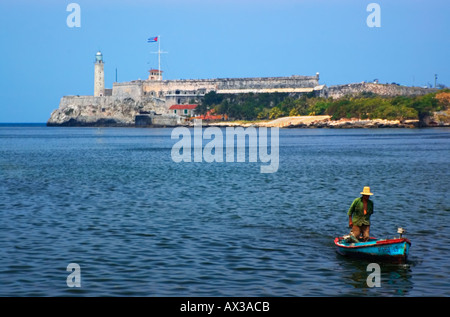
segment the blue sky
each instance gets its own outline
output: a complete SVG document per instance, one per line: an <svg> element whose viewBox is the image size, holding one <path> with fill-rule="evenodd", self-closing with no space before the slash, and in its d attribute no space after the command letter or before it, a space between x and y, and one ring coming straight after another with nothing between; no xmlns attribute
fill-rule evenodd
<svg viewBox="0 0 450 317"><path fill-rule="evenodd" d="M450 2L446 0L391 0L387 1L343 0L137 0L122 1L115 0L39 0L0 1L0 37L2 45L0 52L0 122L46 122L52 110L57 108L63 95L93 95L94 54L100 49L105 57L105 86L111 89L117 67L119 82L146 78L148 69L157 67L157 44L147 44L146 38L161 35L161 48L169 53L162 55L162 67L165 79L314 75L319 71L321 84L332 85L373 80L377 78L381 83L394 82L410 86L434 85L434 74L438 74L438 82L450 86ZM369 28L366 23L368 3L379 3L381 10L381 27ZM68 16L67 5L74 2L81 7L81 27L69 28L66 22Z"/></svg>

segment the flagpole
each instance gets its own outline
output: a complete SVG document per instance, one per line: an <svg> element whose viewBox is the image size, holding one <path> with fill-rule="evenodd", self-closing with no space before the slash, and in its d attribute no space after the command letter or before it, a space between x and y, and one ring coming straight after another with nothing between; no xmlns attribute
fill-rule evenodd
<svg viewBox="0 0 450 317"><path fill-rule="evenodd" d="M158 70L159 80L161 80L162 79L161 74L161 68L160 57L161 53L160 46L160 35L158 35Z"/></svg>
<svg viewBox="0 0 450 317"><path fill-rule="evenodd" d="M153 37L148 40L150 42L158 42L158 51L156 52L151 52L153 53L157 53L158 55L158 68L159 76L158 80L162 80L161 69L161 53L168 53L166 52L161 51L160 39L160 35L156 36L158 37Z"/></svg>

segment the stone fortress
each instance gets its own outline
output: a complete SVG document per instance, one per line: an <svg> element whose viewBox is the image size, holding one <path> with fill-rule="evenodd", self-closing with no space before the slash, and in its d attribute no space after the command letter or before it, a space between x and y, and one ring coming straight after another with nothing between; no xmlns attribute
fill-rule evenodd
<svg viewBox="0 0 450 317"><path fill-rule="evenodd" d="M94 96L65 96L61 99L59 108L53 111L47 123L48 126L137 126L173 126L185 123L186 117L170 113L169 108L174 105L183 105L201 102L202 96L214 90L217 94L259 93L272 93L279 92L297 95L314 92L317 96L338 98L346 95L369 91L382 95L420 95L430 92L430 89L392 85L384 85L368 83L361 83L328 87L319 83L319 72L314 76L266 77L244 78L198 79L174 80L163 80L161 70L151 69L147 80L135 80L128 82L114 82L112 89L105 89L103 56L101 52L97 52L95 56L94 69Z"/></svg>

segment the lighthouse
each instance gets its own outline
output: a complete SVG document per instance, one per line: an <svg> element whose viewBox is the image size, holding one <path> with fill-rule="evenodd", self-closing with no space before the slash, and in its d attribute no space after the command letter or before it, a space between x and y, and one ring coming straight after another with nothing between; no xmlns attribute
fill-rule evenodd
<svg viewBox="0 0 450 317"><path fill-rule="evenodd" d="M95 56L95 63L94 84L94 96L104 96L105 89L104 78L104 65L102 52L98 51Z"/></svg>

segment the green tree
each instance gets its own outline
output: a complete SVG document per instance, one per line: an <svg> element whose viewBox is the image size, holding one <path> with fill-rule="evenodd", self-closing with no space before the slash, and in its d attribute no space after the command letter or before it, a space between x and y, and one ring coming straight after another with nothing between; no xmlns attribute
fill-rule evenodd
<svg viewBox="0 0 450 317"><path fill-rule="evenodd" d="M300 115L298 109L296 108L292 108L289 113L289 116L298 116Z"/></svg>
<svg viewBox="0 0 450 317"><path fill-rule="evenodd" d="M262 120L269 119L270 111L270 109L268 108L263 108L259 113L258 111L257 118L257 119Z"/></svg>
<svg viewBox="0 0 450 317"><path fill-rule="evenodd" d="M284 112L277 106L277 107L272 108L269 113L269 119L276 119L280 117L285 116Z"/></svg>
<svg viewBox="0 0 450 317"><path fill-rule="evenodd" d="M438 102L435 98L435 94L425 94L427 95L420 96L415 98L410 106L417 111L418 115L418 119L421 121L433 111L439 110L438 103Z"/></svg>

